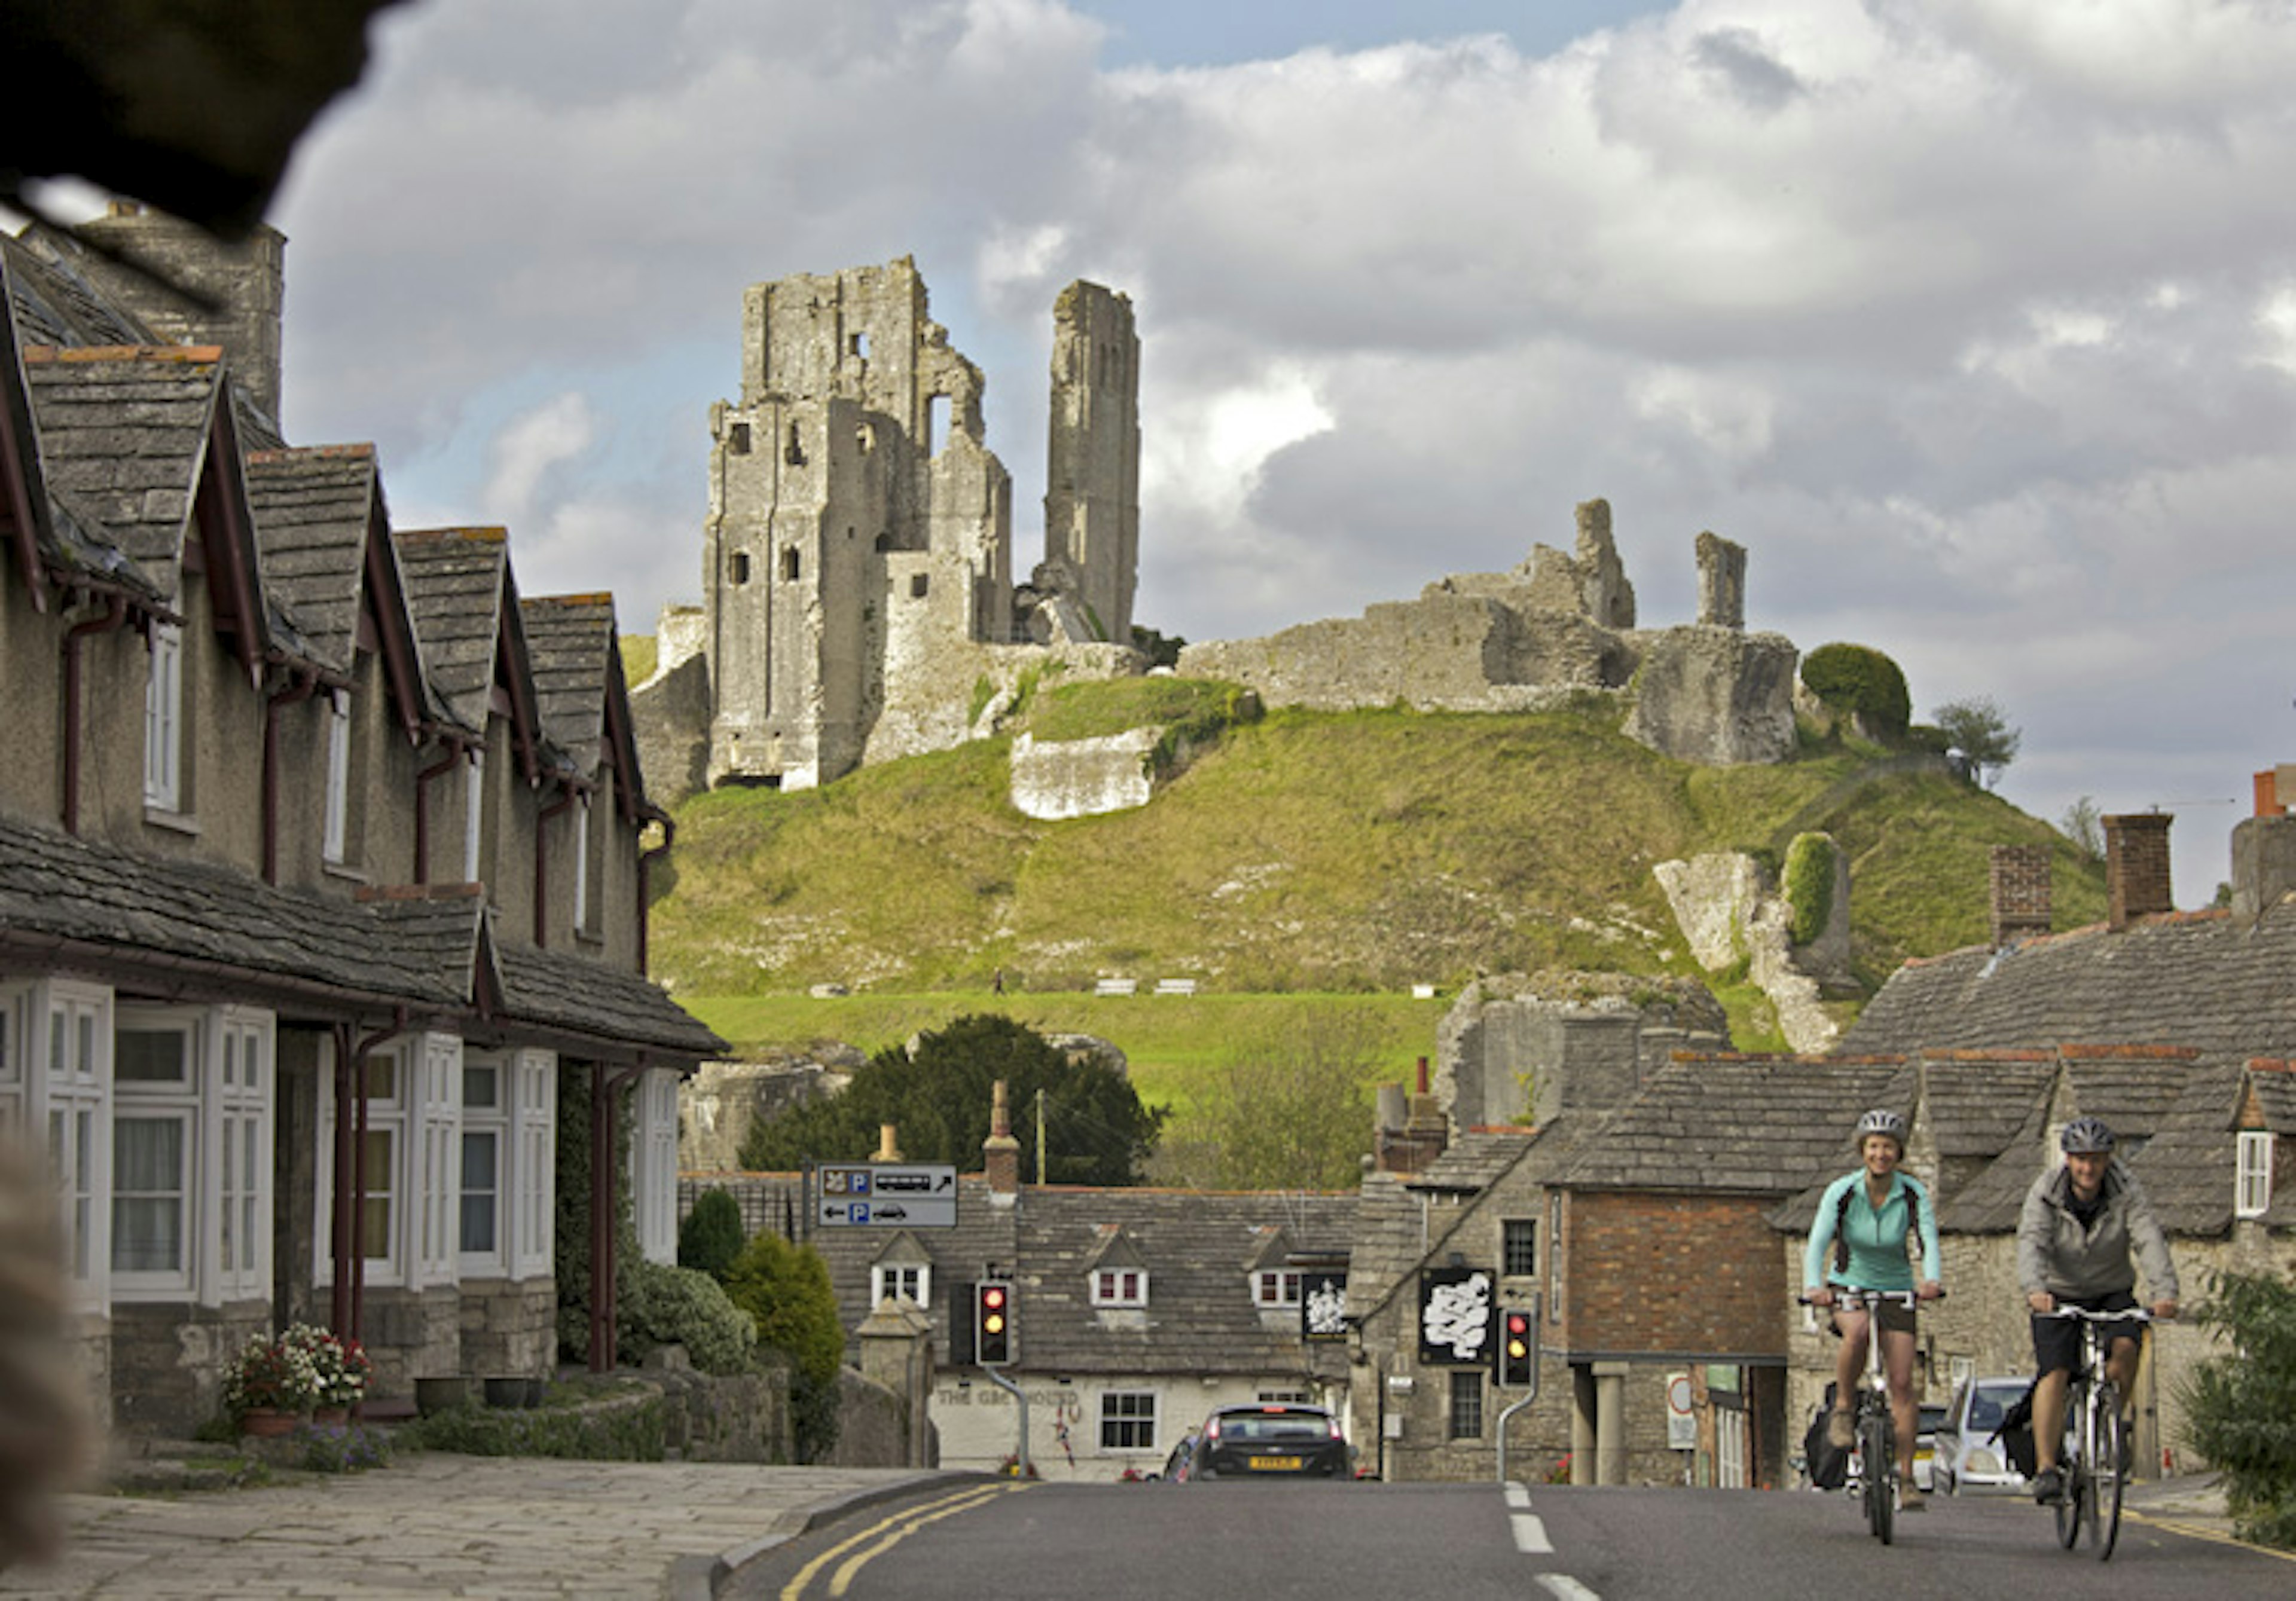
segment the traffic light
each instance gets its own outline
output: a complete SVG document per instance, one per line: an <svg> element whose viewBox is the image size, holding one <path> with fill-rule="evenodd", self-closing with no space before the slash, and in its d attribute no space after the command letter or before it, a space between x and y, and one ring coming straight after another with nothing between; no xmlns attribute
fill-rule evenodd
<svg viewBox="0 0 2296 1601"><path fill-rule="evenodd" d="M1511 1307L1501 1313L1501 1336L1498 1345L1498 1383L1503 1386L1527 1387L1533 1383L1535 1356L1535 1320L1530 1310Z"/></svg>
<svg viewBox="0 0 2296 1601"><path fill-rule="evenodd" d="M1003 1366L1011 1363L1012 1340L1013 1286L1008 1281L982 1281L974 1286L974 1359L980 1366Z"/></svg>

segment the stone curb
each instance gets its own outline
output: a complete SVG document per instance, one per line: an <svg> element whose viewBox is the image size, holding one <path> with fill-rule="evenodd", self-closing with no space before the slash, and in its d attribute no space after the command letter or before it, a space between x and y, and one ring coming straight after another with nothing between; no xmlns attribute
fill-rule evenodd
<svg viewBox="0 0 2296 1601"><path fill-rule="evenodd" d="M911 1493L927 1484L988 1478L983 1474L923 1470L907 1477L856 1490L783 1515L776 1528L714 1556L696 1555L679 1558L673 1566L667 1592L671 1601L712 1601L742 1570L790 1539L825 1525L863 1508Z"/></svg>

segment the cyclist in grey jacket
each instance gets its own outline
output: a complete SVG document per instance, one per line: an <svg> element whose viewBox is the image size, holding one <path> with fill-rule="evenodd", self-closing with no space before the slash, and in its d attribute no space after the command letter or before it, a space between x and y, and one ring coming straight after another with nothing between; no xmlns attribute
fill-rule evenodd
<svg viewBox="0 0 2296 1601"><path fill-rule="evenodd" d="M2056 1461L2063 1431L2070 1371L2079 1362L2079 1330L2074 1320L2045 1316L2063 1304L2095 1311L2135 1310L2136 1274L2141 1268L2154 1318L2173 1319L2178 1309L2179 1283L2164 1234L2140 1184L2112 1155L2116 1137L2102 1120L2082 1116L2066 1125L2060 1138L2065 1162L2033 1183L2022 1205L2017 1242L2017 1271L2030 1307L2038 1375L2033 1400L2037 1500L2050 1504L2062 1496L2063 1477ZM2134 1319L2099 1326L2107 1352L2107 1374L2126 1404L2133 1392L2143 1325Z"/></svg>

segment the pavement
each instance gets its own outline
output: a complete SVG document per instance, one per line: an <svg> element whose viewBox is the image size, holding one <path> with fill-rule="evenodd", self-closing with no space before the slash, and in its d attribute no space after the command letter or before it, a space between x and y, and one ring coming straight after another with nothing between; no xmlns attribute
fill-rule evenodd
<svg viewBox="0 0 2296 1601"><path fill-rule="evenodd" d="M980 1476L924 1471L692 1464L632 1464L470 1457L429 1452L398 1456L390 1466L348 1474L275 1474L269 1484L217 1490L147 1485L130 1492L64 1497L65 1550L56 1562L0 1572L0 1596L37 1597L602 1597L705 1601L743 1563L804 1531L918 1486Z"/></svg>

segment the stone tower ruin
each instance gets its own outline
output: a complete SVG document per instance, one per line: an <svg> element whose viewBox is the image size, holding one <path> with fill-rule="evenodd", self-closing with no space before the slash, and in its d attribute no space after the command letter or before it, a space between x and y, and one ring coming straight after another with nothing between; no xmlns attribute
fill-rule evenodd
<svg viewBox="0 0 2296 1601"><path fill-rule="evenodd" d="M982 375L929 316L927 289L911 258L884 265L755 284L744 296L741 398L714 406L701 608L664 612L661 663L637 707L670 789L742 780L799 789L828 782L864 763L960 743L982 710L977 687L1006 686L1019 672L1014 652L1041 660L1047 646L1100 676L1138 669L1129 645L1138 553L1138 346L1128 298L1080 280L1062 291L1055 311L1045 560L1021 586L1013 578L1010 474L984 441ZM666 680L697 665L707 677L701 695L671 694ZM696 702L706 707L707 730L666 727L685 721ZM700 762L676 759L680 743L697 742Z"/></svg>

